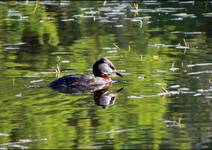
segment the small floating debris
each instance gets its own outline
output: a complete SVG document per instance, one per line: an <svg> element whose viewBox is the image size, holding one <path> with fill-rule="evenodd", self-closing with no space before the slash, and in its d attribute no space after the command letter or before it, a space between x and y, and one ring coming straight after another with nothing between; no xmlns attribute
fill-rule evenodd
<svg viewBox="0 0 212 150"><path fill-rule="evenodd" d="M20 12L12 9L9 9L8 12L8 17L21 17L22 15Z"/></svg>
<svg viewBox="0 0 212 150"><path fill-rule="evenodd" d="M70 55L72 53L70 52L53 52L49 55Z"/></svg>
<svg viewBox="0 0 212 150"><path fill-rule="evenodd" d="M110 12L111 11L111 7L99 7L98 10L104 12Z"/></svg>
<svg viewBox="0 0 212 150"><path fill-rule="evenodd" d="M138 12L149 13L155 13L157 11L153 9L138 9Z"/></svg>
<svg viewBox="0 0 212 150"><path fill-rule="evenodd" d="M180 70L180 68L174 67L174 66L169 69L169 70L173 72L178 71L176 70Z"/></svg>
<svg viewBox="0 0 212 150"><path fill-rule="evenodd" d="M144 80L144 76L138 76L138 79L143 80Z"/></svg>
<svg viewBox="0 0 212 150"><path fill-rule="evenodd" d="M159 60L160 59L159 55L154 55L152 56L153 60Z"/></svg>
<svg viewBox="0 0 212 150"><path fill-rule="evenodd" d="M207 99L212 99L212 96L206 96Z"/></svg>
<svg viewBox="0 0 212 150"><path fill-rule="evenodd" d="M153 95L145 95L137 96L131 95L133 96L129 96L126 98L133 99L139 99L148 98L162 96L170 96L184 94L193 94L196 92L191 91L190 92L188 88L181 88L176 90L178 91L169 91L164 88L161 89L165 92L163 92ZM176 88L178 87L177 85Z"/></svg>
<svg viewBox="0 0 212 150"><path fill-rule="evenodd" d="M22 97L22 93L20 93L18 94L14 95L17 97Z"/></svg>
<svg viewBox="0 0 212 150"><path fill-rule="evenodd" d="M185 8L179 8L165 7L160 7L162 8L157 8L156 11L159 12L168 13L175 12L179 10L185 10Z"/></svg>
<svg viewBox="0 0 212 150"><path fill-rule="evenodd" d="M22 150L26 149L30 149L26 146L24 146L16 144L11 144L13 145L8 145L9 148L15 149L24 149ZM6 147L2 147L4 148L1 147L0 149L4 150L9 149ZM0 144L0 146L1 146L1 145Z"/></svg>
<svg viewBox="0 0 212 150"><path fill-rule="evenodd" d="M79 10L84 11L93 10L95 8L93 7L84 7L86 8L82 8Z"/></svg>
<svg viewBox="0 0 212 150"><path fill-rule="evenodd" d="M107 51L107 53L117 53L117 51Z"/></svg>
<svg viewBox="0 0 212 150"><path fill-rule="evenodd" d="M192 4L194 2L192 1L183 1L179 2L179 4Z"/></svg>
<svg viewBox="0 0 212 150"><path fill-rule="evenodd" d="M138 22L142 21L141 17L135 17L130 20L133 22Z"/></svg>
<svg viewBox="0 0 212 150"><path fill-rule="evenodd" d="M177 120L179 121L165 120L164 119L163 123L167 124L167 127L182 127L185 125L181 123L181 119Z"/></svg>
<svg viewBox="0 0 212 150"><path fill-rule="evenodd" d="M156 1L143 1L145 2L141 2L145 5L159 5L162 4Z"/></svg>
<svg viewBox="0 0 212 150"><path fill-rule="evenodd" d="M201 96L203 94L199 93L197 93L193 95L194 97Z"/></svg>
<svg viewBox="0 0 212 150"><path fill-rule="evenodd" d="M115 43L113 43L113 46L115 46L115 48L120 49L122 49Z"/></svg>
<svg viewBox="0 0 212 150"><path fill-rule="evenodd" d="M180 69L181 68L177 68L173 65L175 65L175 63L172 63L172 65L170 69L169 70L174 72Z"/></svg>
<svg viewBox="0 0 212 150"><path fill-rule="evenodd" d="M5 49L5 51L10 50L17 50L21 48L17 47L5 47L4 51Z"/></svg>
<svg viewBox="0 0 212 150"><path fill-rule="evenodd" d="M212 12L208 13L203 13L202 15L205 17L212 17Z"/></svg>
<svg viewBox="0 0 212 150"><path fill-rule="evenodd" d="M119 18L118 17L115 17L111 18L111 20L119 20Z"/></svg>
<svg viewBox="0 0 212 150"><path fill-rule="evenodd" d="M163 83L159 82L156 82L155 85L163 86L167 86L167 84L162 82Z"/></svg>
<svg viewBox="0 0 212 150"><path fill-rule="evenodd" d="M177 48L175 47L179 46L179 44L175 45L168 45L159 43L157 44L151 45L151 44L148 46L159 48L164 47L173 48Z"/></svg>
<svg viewBox="0 0 212 150"><path fill-rule="evenodd" d="M36 72L38 73L34 73L37 74L55 74L55 72Z"/></svg>
<svg viewBox="0 0 212 150"><path fill-rule="evenodd" d="M181 13L177 13L175 14L171 14L174 16L186 18L195 18L197 17L193 14Z"/></svg>
<svg viewBox="0 0 212 150"><path fill-rule="evenodd" d="M120 28L124 26L122 25L115 25L114 27Z"/></svg>
<svg viewBox="0 0 212 150"><path fill-rule="evenodd" d="M71 3L69 1L60 1L60 6L67 6Z"/></svg>
<svg viewBox="0 0 212 150"><path fill-rule="evenodd" d="M40 2L41 4L46 5L55 6L59 5L59 3L51 1L44 1Z"/></svg>
<svg viewBox="0 0 212 150"><path fill-rule="evenodd" d="M212 65L212 63L201 63L197 64L192 64L185 66L189 68L201 66L208 66Z"/></svg>
<svg viewBox="0 0 212 150"><path fill-rule="evenodd" d="M78 14L80 15L73 15L74 18L80 18L84 15L82 14Z"/></svg>
<svg viewBox="0 0 212 150"><path fill-rule="evenodd" d="M105 47L101 49L105 50L117 50L117 48L115 47Z"/></svg>
<svg viewBox="0 0 212 150"><path fill-rule="evenodd" d="M208 70L204 71L194 72L187 73L187 75L194 75L207 74L212 74L212 70Z"/></svg>
<svg viewBox="0 0 212 150"><path fill-rule="evenodd" d="M157 97L159 95L145 95L137 96L131 95L133 96L129 96L126 98L133 99L141 99L146 98Z"/></svg>
<svg viewBox="0 0 212 150"><path fill-rule="evenodd" d="M7 137L11 135L4 133L0 133L0 137Z"/></svg>
<svg viewBox="0 0 212 150"><path fill-rule="evenodd" d="M129 96L126 98L133 99L142 99L146 97L142 96Z"/></svg>
<svg viewBox="0 0 212 150"><path fill-rule="evenodd" d="M142 17L136 17L132 18L136 20L133 21L140 21L145 20L143 21L151 20L149 19L153 17L150 16L146 16Z"/></svg>
<svg viewBox="0 0 212 150"><path fill-rule="evenodd" d="M41 78L41 76L28 75L24 75L23 77L28 78Z"/></svg>
<svg viewBox="0 0 212 150"><path fill-rule="evenodd" d="M178 91L169 91L160 93L156 94L159 96L166 96L179 95L181 93Z"/></svg>
<svg viewBox="0 0 212 150"><path fill-rule="evenodd" d="M169 86L169 88L176 89L180 87L180 85L173 85Z"/></svg>
<svg viewBox="0 0 212 150"><path fill-rule="evenodd" d="M38 83L43 81L45 80L41 79L39 80L33 80L29 82L31 83Z"/></svg>
<svg viewBox="0 0 212 150"><path fill-rule="evenodd" d="M0 147L8 147L15 148L28 149L28 147L26 146L21 145L21 144L25 144L35 142L44 141L48 140L46 138L42 138L40 139L32 139L34 140L26 139L21 139L16 142L12 142L0 144Z"/></svg>
<svg viewBox="0 0 212 150"><path fill-rule="evenodd" d="M97 11L89 10L91 11L85 11L84 14L89 15L93 15L97 14Z"/></svg>
<svg viewBox="0 0 212 150"><path fill-rule="evenodd" d="M179 44L174 48L179 49L189 49L189 47L187 46L183 46Z"/></svg>
<svg viewBox="0 0 212 150"><path fill-rule="evenodd" d="M167 72L167 70L157 70L158 73L163 73Z"/></svg>
<svg viewBox="0 0 212 150"><path fill-rule="evenodd" d="M96 16L84 15L80 17L84 18L94 18Z"/></svg>
<svg viewBox="0 0 212 150"><path fill-rule="evenodd" d="M65 64L66 63L70 63L70 61L68 60L62 60L61 63Z"/></svg>
<svg viewBox="0 0 212 150"><path fill-rule="evenodd" d="M194 94L196 92L190 91L180 91L181 94Z"/></svg>
<svg viewBox="0 0 212 150"><path fill-rule="evenodd" d="M19 42L17 43L8 43L2 45L4 46L18 46L26 44L25 42Z"/></svg>
<svg viewBox="0 0 212 150"><path fill-rule="evenodd" d="M107 51L109 53L116 53L117 52L117 48L115 47L104 47L106 48L102 48L102 49Z"/></svg>
<svg viewBox="0 0 212 150"><path fill-rule="evenodd" d="M112 17L122 15L126 14L123 12L109 12L107 13L103 13L107 16Z"/></svg>
<svg viewBox="0 0 212 150"><path fill-rule="evenodd" d="M205 90L203 89L199 89L196 91L203 93L207 93L212 91L212 88L210 88Z"/></svg>
<svg viewBox="0 0 212 150"><path fill-rule="evenodd" d="M114 20L102 19L98 21L100 22L98 23L109 23L116 22Z"/></svg>
<svg viewBox="0 0 212 150"><path fill-rule="evenodd" d="M76 19L70 18L68 19L63 19L60 21L66 22L70 21L74 21Z"/></svg>
<svg viewBox="0 0 212 150"><path fill-rule="evenodd" d="M178 91L189 91L190 89L185 87L183 88L179 88Z"/></svg>
<svg viewBox="0 0 212 150"><path fill-rule="evenodd" d="M27 88L40 88L44 87L44 86L33 84L35 85L28 85Z"/></svg>
<svg viewBox="0 0 212 150"><path fill-rule="evenodd" d="M134 129L124 129L122 130L117 130L103 131L97 131L97 134L105 134L116 133L120 133L127 132L132 130Z"/></svg>
<svg viewBox="0 0 212 150"><path fill-rule="evenodd" d="M196 35L204 33L202 32L185 32L179 31L175 31L170 33L176 34L180 34L191 35Z"/></svg>
<svg viewBox="0 0 212 150"><path fill-rule="evenodd" d="M178 18L173 18L170 20L178 21L182 21L184 19L181 17L176 17Z"/></svg>

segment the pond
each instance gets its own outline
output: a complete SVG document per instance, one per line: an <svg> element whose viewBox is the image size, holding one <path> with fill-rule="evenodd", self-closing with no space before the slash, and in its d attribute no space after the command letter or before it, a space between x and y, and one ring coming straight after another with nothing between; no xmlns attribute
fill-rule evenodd
<svg viewBox="0 0 212 150"><path fill-rule="evenodd" d="M0 116L0 149L8 148L23 149L57 149L61 148L74 149L208 149L212 148L212 54L212 1L180 1L176 0L162 1L79 1L0 1ZM116 96L113 102L106 107L102 107L94 100L95 96L93 92L77 94L62 93L49 88L48 84L59 77L70 74L81 74L92 75L92 64L101 57L106 57L113 62L119 72L123 74L123 78L117 76L113 78L113 85L106 91Z"/></svg>

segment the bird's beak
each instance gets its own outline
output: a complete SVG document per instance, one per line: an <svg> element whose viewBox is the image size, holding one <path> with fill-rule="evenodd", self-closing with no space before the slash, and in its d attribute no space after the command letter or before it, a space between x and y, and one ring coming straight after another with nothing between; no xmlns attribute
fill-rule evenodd
<svg viewBox="0 0 212 150"><path fill-rule="evenodd" d="M116 75L117 75L121 77L122 77L124 76L120 73L116 71Z"/></svg>

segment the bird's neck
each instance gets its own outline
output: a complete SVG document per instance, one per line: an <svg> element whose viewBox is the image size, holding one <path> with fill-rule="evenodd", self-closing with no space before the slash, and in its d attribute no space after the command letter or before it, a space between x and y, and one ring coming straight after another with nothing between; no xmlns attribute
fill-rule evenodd
<svg viewBox="0 0 212 150"><path fill-rule="evenodd" d="M104 77L95 77L96 79L97 84L100 83L101 84L105 84L113 82L112 81L112 79L111 78L107 76L102 76Z"/></svg>

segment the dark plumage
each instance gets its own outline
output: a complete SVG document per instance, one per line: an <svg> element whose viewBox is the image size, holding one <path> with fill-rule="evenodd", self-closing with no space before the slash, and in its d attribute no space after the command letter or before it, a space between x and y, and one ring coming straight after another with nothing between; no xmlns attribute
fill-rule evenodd
<svg viewBox="0 0 212 150"><path fill-rule="evenodd" d="M115 67L112 63L111 61L104 57L94 63L93 68L93 73L95 77L91 76L77 75L67 75L60 78L50 83L49 86L50 87L54 89L65 91L72 91L73 89L82 90L82 89L84 90L89 89L89 91L93 91L98 90L105 86L106 84L107 86L112 83L111 75L115 73L116 74L120 76L122 76L121 74L116 71Z"/></svg>

